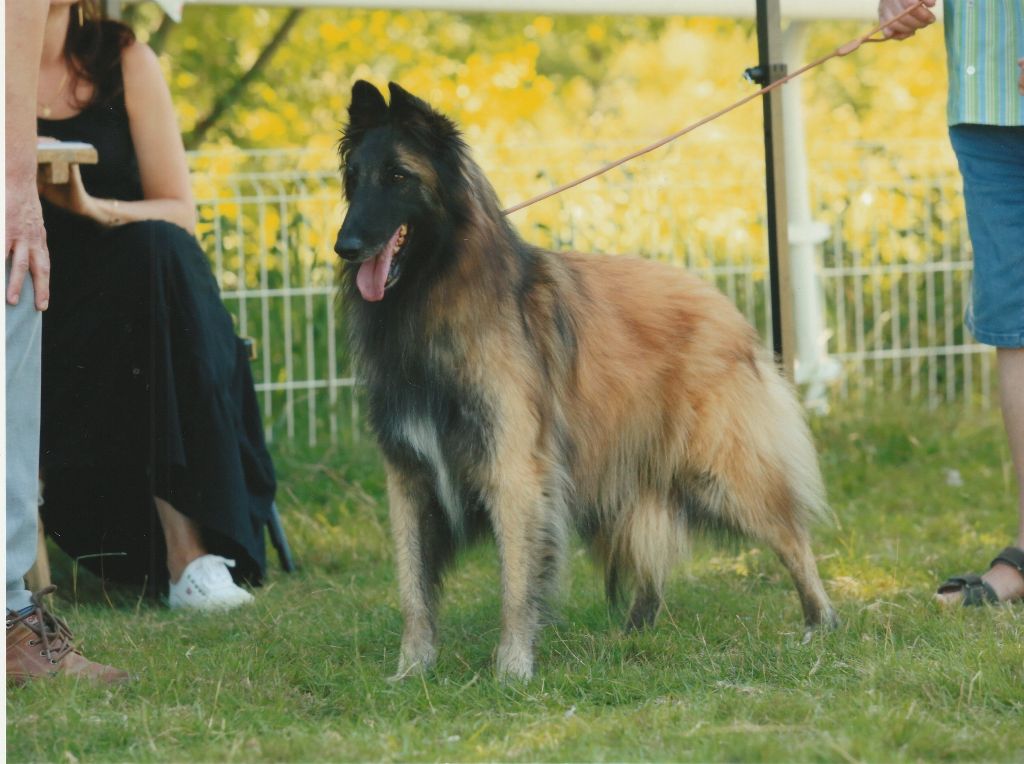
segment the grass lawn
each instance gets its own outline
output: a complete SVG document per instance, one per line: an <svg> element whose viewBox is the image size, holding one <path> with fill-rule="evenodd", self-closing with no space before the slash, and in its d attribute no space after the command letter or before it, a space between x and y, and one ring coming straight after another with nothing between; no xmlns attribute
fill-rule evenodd
<svg viewBox="0 0 1024 764"><path fill-rule="evenodd" d="M494 546L472 550L449 578L441 622L442 647L437 668L430 675L391 685L400 632L381 471L368 438L360 448L275 448L281 484L279 503L301 571L287 576L274 567L254 606L226 617L177 614L128 590L104 590L55 554L58 605L90 657L132 670L138 681L113 690L60 680L7 691L8 761L353 761L408 760L625 761L641 760L896 761L1024 761L1024 605L941 613L929 599L936 583L950 573L981 570L1010 539L1015 526L1009 457L997 411L948 408L934 412L901 406L841 406L814 425L837 523L815 534L822 575L844 622L839 630L803 645L798 598L779 562L765 549L743 542L721 548L700 541L668 589L667 606L653 631L624 637L583 552L576 552L557 621L542 632L536 679L526 685L498 683L493 671L500 608Z"/></svg>

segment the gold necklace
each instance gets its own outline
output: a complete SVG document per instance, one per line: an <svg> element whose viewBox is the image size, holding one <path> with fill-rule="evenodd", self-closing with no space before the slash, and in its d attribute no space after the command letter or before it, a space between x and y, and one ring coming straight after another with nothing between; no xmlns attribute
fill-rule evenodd
<svg viewBox="0 0 1024 764"><path fill-rule="evenodd" d="M69 75L69 71L65 66L63 76L54 95L50 98L48 102L40 105L39 111L41 116L44 118L49 118L52 113L51 105L61 94L68 80Z"/></svg>

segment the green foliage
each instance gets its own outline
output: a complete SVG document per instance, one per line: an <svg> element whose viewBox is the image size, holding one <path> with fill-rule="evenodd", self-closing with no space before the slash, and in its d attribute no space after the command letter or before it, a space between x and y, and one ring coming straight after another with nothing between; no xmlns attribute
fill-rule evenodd
<svg viewBox="0 0 1024 764"><path fill-rule="evenodd" d="M561 144L551 155L580 168L588 162L588 146L597 142L647 143L752 91L739 75L757 58L752 23L727 19L576 16L555 17L520 13L467 14L318 9L305 11L274 58L209 135L204 148L275 148L295 146L329 149L344 120L351 82L361 77L382 85L394 79L451 115L465 128L471 143L481 151L488 169L504 167L514 152ZM935 27L905 43L868 46L805 77L808 138L818 161L837 160L836 143L910 141L943 137L943 78L941 29ZM166 36L162 55L185 133L208 112L215 100L252 65L287 13L283 9L189 6L182 23ZM685 140L692 158L715 153L725 173L752 161L746 148L756 149L760 122L756 103ZM811 60L862 31L863 24L819 23L810 26L806 56ZM134 24L145 40L157 27L157 13L140 7Z"/></svg>
<svg viewBox="0 0 1024 764"><path fill-rule="evenodd" d="M609 51L634 38L652 38L665 22L639 17L620 20L568 17L558 20L521 14L454 14L320 9L307 12L257 84L240 98L231 118L222 121L211 140L212 144L251 147L308 144L310 139L332 134L342 121L350 83L358 77L436 82L427 97L436 97L438 84L445 79L476 88L476 99L511 94L513 102L523 98L518 88L537 88L550 95L550 81L564 82L579 78L596 85L605 77ZM186 132L232 82L250 67L287 12L275 9L188 7L182 24L163 40L163 53ZM439 106L461 113L475 111L472 101L462 92L449 94ZM134 22L143 40L156 30L157 13L136 12ZM539 103L526 99L525 105L535 111Z"/></svg>
<svg viewBox="0 0 1024 764"><path fill-rule="evenodd" d="M952 572L981 569L1014 531L1014 487L1008 479L1009 459L997 411L948 408L931 411L876 401L813 422L837 523L815 532L822 575L844 621L839 630L802 645L799 605L783 568L766 549L748 543L727 551L702 542L668 589L667 608L652 631L625 637L603 603L599 582L582 552L574 554L567 596L539 644L538 677L527 685L499 684L492 674L499 619L496 554L489 544L472 551L448 578L441 623L443 645L437 669L426 677L391 685L400 631L380 464L371 445L349 432L331 449L279 444L275 454L283 486L278 501L302 570L289 576L273 569L253 606L228 618L174 613L124 590L107 590L82 574L73 589L70 563L56 559L61 608L91 656L131 669L139 679L129 687L109 690L66 682L41 683L8 693L7 750L8 761L787 761L1013 761L1023 749L1024 613L1021 606L942 612L929 599L936 582ZM963 485L948 485L949 469L959 470Z"/></svg>

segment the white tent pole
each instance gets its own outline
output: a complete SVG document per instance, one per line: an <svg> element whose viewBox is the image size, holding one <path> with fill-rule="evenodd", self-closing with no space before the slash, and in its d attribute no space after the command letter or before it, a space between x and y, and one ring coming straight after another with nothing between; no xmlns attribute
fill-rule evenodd
<svg viewBox="0 0 1024 764"><path fill-rule="evenodd" d="M821 261L820 244L828 238L828 226L813 219L810 200L808 164L802 104L801 82L796 79L782 88L785 148L786 193L787 197L790 276L792 287L795 334L795 381L807 384L806 401L809 406L825 407L825 383L839 375L839 365L827 356L827 332L823 309L823 289L820 275ZM790 69L803 64L805 56L807 22L793 21L783 34L783 57Z"/></svg>

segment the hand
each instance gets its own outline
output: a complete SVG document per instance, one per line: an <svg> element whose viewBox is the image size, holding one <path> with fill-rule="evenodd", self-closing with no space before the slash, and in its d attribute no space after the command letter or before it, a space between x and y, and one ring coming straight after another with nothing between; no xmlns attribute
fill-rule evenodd
<svg viewBox="0 0 1024 764"><path fill-rule="evenodd" d="M30 180L26 189L8 186L6 196L6 257L11 260L6 296L9 305L18 305L26 273L31 273L35 298L36 310L46 310L49 298L49 258L39 199L32 191Z"/></svg>
<svg viewBox="0 0 1024 764"><path fill-rule="evenodd" d="M85 188L81 178L80 167L76 163L69 166L69 181L62 184L41 184L39 191L40 195L53 204L75 213L99 221L99 214L94 198L89 195Z"/></svg>
<svg viewBox="0 0 1024 764"><path fill-rule="evenodd" d="M906 39L914 35L916 31L929 25L937 19L934 14L929 8L934 7L936 0L923 0L925 5L919 5L919 0L879 0L879 23L883 24L903 13L915 5L919 7L883 29L884 37L899 40Z"/></svg>

